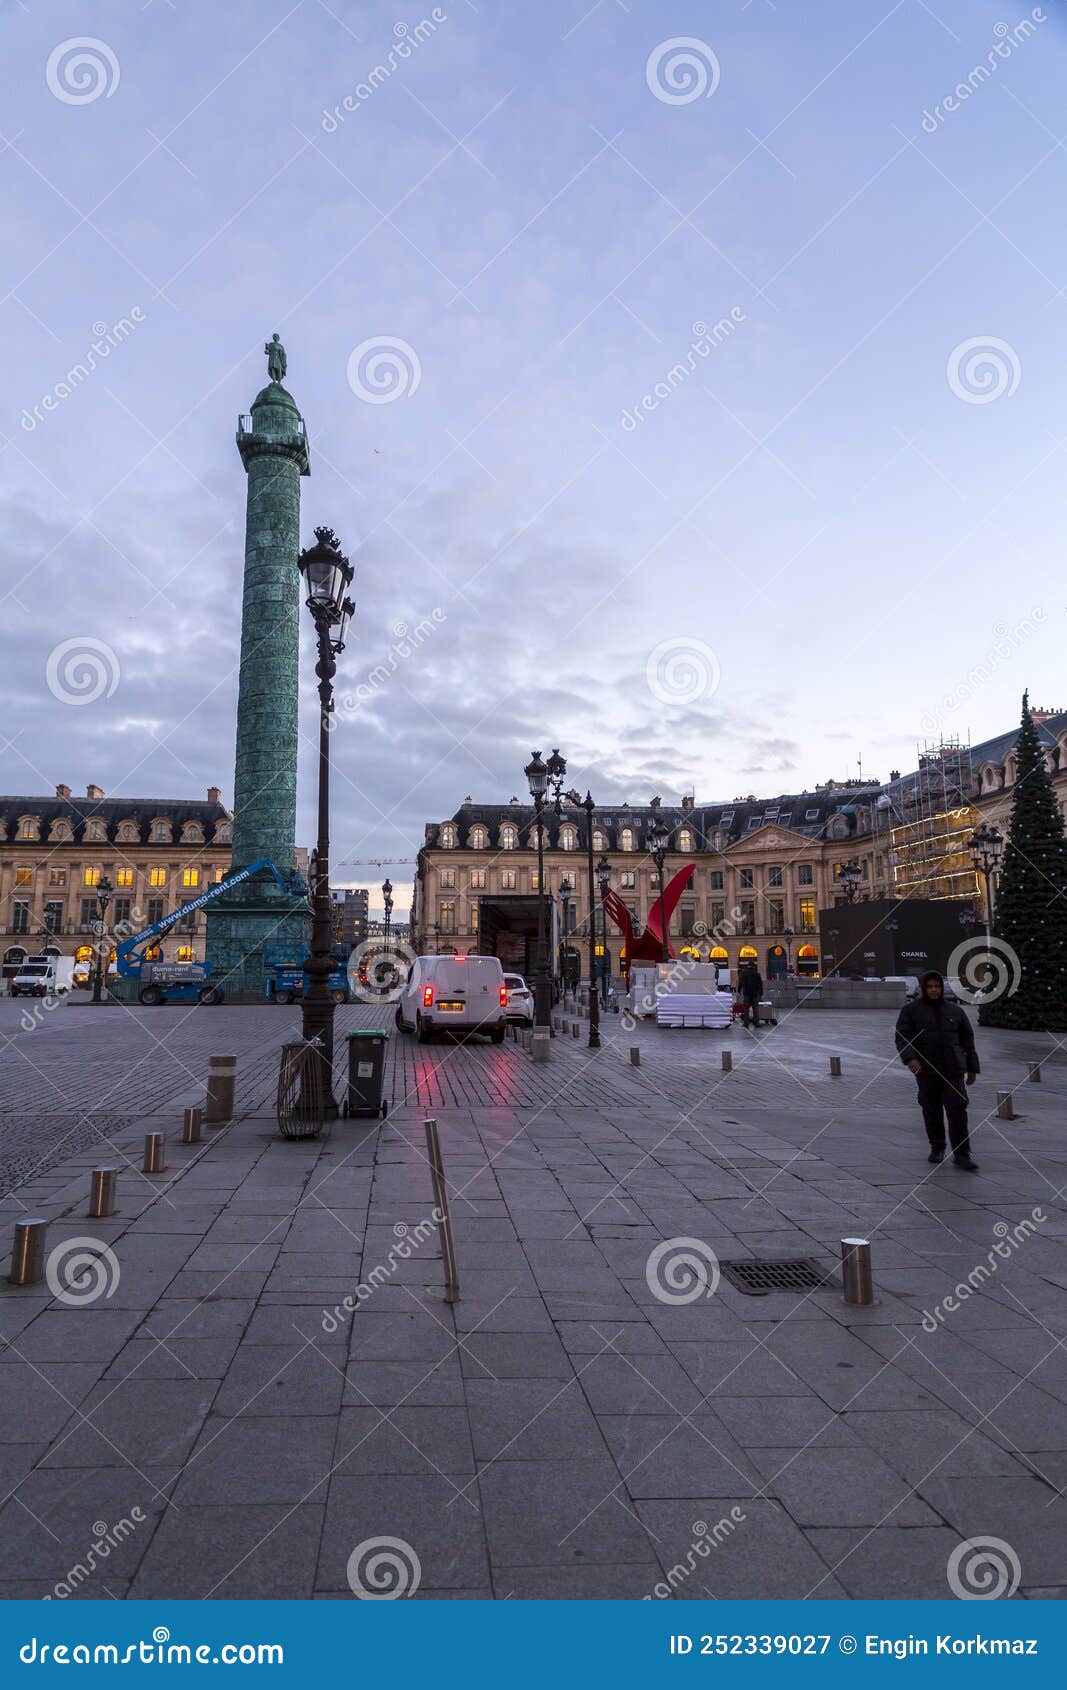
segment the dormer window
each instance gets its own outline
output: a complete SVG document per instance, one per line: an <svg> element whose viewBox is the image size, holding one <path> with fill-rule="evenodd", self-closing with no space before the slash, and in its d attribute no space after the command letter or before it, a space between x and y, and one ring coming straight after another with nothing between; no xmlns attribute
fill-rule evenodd
<svg viewBox="0 0 1067 1690"><path fill-rule="evenodd" d="M23 816L18 819L17 838L21 840L37 840L39 836L39 818L35 816Z"/></svg>
<svg viewBox="0 0 1067 1690"><path fill-rule="evenodd" d="M50 838L54 841L68 841L72 838L72 833L70 825L66 820L57 820L52 825L50 832Z"/></svg>
<svg viewBox="0 0 1067 1690"><path fill-rule="evenodd" d="M129 821L125 821L120 824L117 836L119 840L126 842L137 842L139 837L138 829L135 823Z"/></svg>
<svg viewBox="0 0 1067 1690"><path fill-rule="evenodd" d="M169 822L163 819L155 819L151 827L151 840L156 843L169 843L171 839L171 826Z"/></svg>
<svg viewBox="0 0 1067 1690"><path fill-rule="evenodd" d="M92 841L101 841L107 836L103 821L98 818L92 818L87 822L85 835L86 839Z"/></svg>
<svg viewBox="0 0 1067 1690"><path fill-rule="evenodd" d="M505 850L515 850L517 843L517 831L515 825L509 823L502 826L500 832L500 840L501 848Z"/></svg>
<svg viewBox="0 0 1067 1690"><path fill-rule="evenodd" d="M223 823L216 829L215 836L216 840L221 843L229 843L232 839L232 823L227 821Z"/></svg>
<svg viewBox="0 0 1067 1690"><path fill-rule="evenodd" d="M197 843L202 842L203 835L199 823L193 822L188 822L183 826L181 837L183 842Z"/></svg>
<svg viewBox="0 0 1067 1690"><path fill-rule="evenodd" d="M469 844L471 848L478 849L482 849L486 848L487 842L487 832L485 827L481 824L477 824L470 829L469 836Z"/></svg>
<svg viewBox="0 0 1067 1690"><path fill-rule="evenodd" d="M606 834L600 829L594 829L592 839L594 852L605 853L608 847Z"/></svg>
<svg viewBox="0 0 1067 1690"><path fill-rule="evenodd" d="M635 847L634 844L634 830L630 827L623 827L620 833L620 848L624 851L633 851Z"/></svg>
<svg viewBox="0 0 1067 1690"><path fill-rule="evenodd" d="M456 829L453 823L446 823L441 826L440 831L439 842L442 848L447 849L454 849L456 845Z"/></svg>
<svg viewBox="0 0 1067 1690"><path fill-rule="evenodd" d="M560 828L559 835L559 844L561 849L568 851L576 849L577 841L576 831L574 827L568 824Z"/></svg>
<svg viewBox="0 0 1067 1690"><path fill-rule="evenodd" d="M677 849L682 852L691 852L693 848L693 840L691 831L688 829L680 829L677 838Z"/></svg>

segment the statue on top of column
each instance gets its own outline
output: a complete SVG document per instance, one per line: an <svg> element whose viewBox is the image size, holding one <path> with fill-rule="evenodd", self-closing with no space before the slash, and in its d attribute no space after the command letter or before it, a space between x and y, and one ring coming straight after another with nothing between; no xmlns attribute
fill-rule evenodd
<svg viewBox="0 0 1067 1690"><path fill-rule="evenodd" d="M281 383L286 375L287 365L286 354L278 333L274 333L271 341L265 344L264 349L268 359L268 373L271 381Z"/></svg>

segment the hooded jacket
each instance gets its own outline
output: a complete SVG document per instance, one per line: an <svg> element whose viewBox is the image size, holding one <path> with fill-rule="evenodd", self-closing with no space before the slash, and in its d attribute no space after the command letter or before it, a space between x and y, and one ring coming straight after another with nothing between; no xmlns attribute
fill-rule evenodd
<svg viewBox="0 0 1067 1690"><path fill-rule="evenodd" d="M924 989L918 998L908 1002L900 1011L895 1030L896 1047L904 1065L917 1058L925 1066L946 1077L981 1071L972 1028L962 1006L943 997L937 1003L927 999ZM933 971L923 977L922 986L930 979L944 980Z"/></svg>

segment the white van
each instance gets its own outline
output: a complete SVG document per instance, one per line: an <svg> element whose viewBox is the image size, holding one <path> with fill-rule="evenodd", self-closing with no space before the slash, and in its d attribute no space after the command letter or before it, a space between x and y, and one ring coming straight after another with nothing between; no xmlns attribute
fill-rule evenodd
<svg viewBox="0 0 1067 1690"><path fill-rule="evenodd" d="M500 960L495 957L458 954L421 956L416 958L396 1007L396 1025L400 1031L415 1032L421 1042L427 1042L434 1033L442 1031L475 1032L487 1034L495 1044L504 1041L508 995Z"/></svg>
<svg viewBox="0 0 1067 1690"><path fill-rule="evenodd" d="M16 997L21 995L36 996L55 996L70 991L74 982L74 958L45 954L27 958L21 965L11 984L11 996Z"/></svg>

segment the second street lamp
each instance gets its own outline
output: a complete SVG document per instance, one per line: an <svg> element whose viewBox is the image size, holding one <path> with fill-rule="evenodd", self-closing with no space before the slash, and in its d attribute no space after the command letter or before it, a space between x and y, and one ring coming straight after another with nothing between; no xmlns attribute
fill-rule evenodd
<svg viewBox="0 0 1067 1690"><path fill-rule="evenodd" d="M670 836L667 828L656 807L650 829L649 838L651 853L656 866L659 882L659 897L662 938L662 961L667 964L670 959L669 941L667 931L665 900L665 862Z"/></svg>
<svg viewBox="0 0 1067 1690"><path fill-rule="evenodd" d="M983 822L972 836L970 843L973 866L976 874L984 877L985 909L986 970L988 975L991 966L990 943L994 912L994 878L999 867L1005 839L996 826Z"/></svg>
<svg viewBox="0 0 1067 1690"><path fill-rule="evenodd" d="M114 888L109 878L105 875L98 881L95 890L98 907L97 930L97 950L92 1002L98 1005L102 1000L102 990L105 967L105 954L110 962L110 941L105 944L106 934L106 913L112 899Z"/></svg>
<svg viewBox="0 0 1067 1690"><path fill-rule="evenodd" d="M534 824L536 829L538 870L537 943L534 994L534 1021L532 1053L534 1061L548 1061L551 1032L551 1009L552 987L548 949L544 876L544 825L546 796L550 795L557 817L561 809L562 781L566 771L566 763L556 748L546 764L539 751L535 751L524 771L534 806Z"/></svg>
<svg viewBox="0 0 1067 1690"><path fill-rule="evenodd" d="M608 991L610 972L608 961L608 938L607 915L605 901L610 882L611 867L609 862L605 856L601 856L596 868L596 875L600 897L601 927L603 946L603 958L601 970L602 980L602 996L606 1008L609 1000ZM592 853L590 845L590 859Z"/></svg>
<svg viewBox="0 0 1067 1690"><path fill-rule="evenodd" d="M315 528L316 545L302 552L298 560L307 593L306 604L314 621L318 651L316 671L319 680L318 799L317 836L311 889L312 916L311 953L305 967L310 983L302 1002L303 1038L316 1043L320 1052L318 1084L304 1071L307 1078L299 1109L305 1117L335 1118L338 1112L332 1089L334 1001L327 982L333 970L332 947L332 916L329 883L329 745L336 658L344 648L345 632L354 606L347 594L355 572L329 527Z"/></svg>
<svg viewBox="0 0 1067 1690"><path fill-rule="evenodd" d="M594 802L589 791L583 801L576 790L566 794L573 806L584 808L586 815L586 838L589 914L588 955L589 977L589 1027L588 1048L600 1048L599 1017L599 996L596 975L597 970L596 939L597 885L593 846L593 820Z"/></svg>
<svg viewBox="0 0 1067 1690"><path fill-rule="evenodd" d="M852 859L839 867L838 878L844 888L845 897L848 904L852 904L856 898L862 876L862 871L856 859Z"/></svg>

